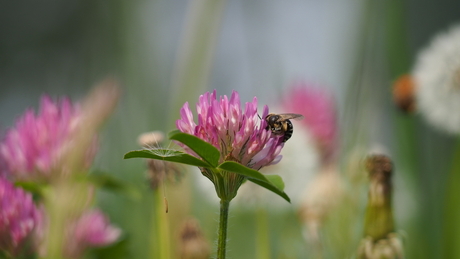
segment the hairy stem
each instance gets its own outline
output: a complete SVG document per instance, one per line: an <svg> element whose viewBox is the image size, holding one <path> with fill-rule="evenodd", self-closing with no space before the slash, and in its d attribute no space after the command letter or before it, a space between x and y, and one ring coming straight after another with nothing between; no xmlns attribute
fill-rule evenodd
<svg viewBox="0 0 460 259"><path fill-rule="evenodd" d="M218 238L218 242L217 259L225 259L226 249L227 235L228 217L230 201L229 200L221 199L220 204L220 218L219 223Z"/></svg>

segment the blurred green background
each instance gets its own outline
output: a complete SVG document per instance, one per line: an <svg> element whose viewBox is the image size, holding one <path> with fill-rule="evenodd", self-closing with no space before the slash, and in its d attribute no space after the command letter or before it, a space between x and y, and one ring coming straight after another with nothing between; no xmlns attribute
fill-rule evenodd
<svg viewBox="0 0 460 259"><path fill-rule="evenodd" d="M292 80L303 80L323 85L335 93L339 114L342 155L359 146L370 148L376 145L383 146L393 158L396 169L394 181L394 203L397 228L404 232L407 258L456 258L445 240L457 240L460 234L450 230L458 218L447 208L460 202L460 197L445 205L448 174L452 169L455 143L458 137L449 136L427 125L418 115L410 116L398 111L392 102L391 85L397 77L410 71L417 52L429 43L430 37L460 20L460 1L393 1L232 1L222 2L222 9L203 11L203 23L216 23L217 28L210 36L210 48L201 51L210 53L209 61L204 63L204 78L199 85L180 83L176 73L188 32L195 30L190 22L190 10L208 1L143 1L57 0L41 1L3 1L0 5L0 129L3 133L27 107L37 107L40 95L47 93L54 97L68 95L77 100L83 97L93 85L107 76L116 76L123 86L123 95L116 111L103 129L100 150L94 167L134 185L143 194L138 198L103 190L98 193L98 204L124 232L127 244L124 258L148 258L153 198L144 177L145 165L142 160L122 160L123 154L138 147L136 140L140 133L155 130L169 131L179 115L178 104L187 101L193 106L204 91L216 89L220 95L230 95L233 89L239 91L243 103L257 96L260 104L274 104ZM212 244L216 234L218 206L194 185L194 179L188 176L181 183L167 187L171 228L171 243L175 246L181 220L190 215L198 218L205 234ZM269 212L270 237L272 258L313 258L304 243L296 216L296 208ZM231 211L228 258L255 258L255 214L235 207ZM334 242L325 242L328 258L351 258L359 240L348 240L350 246L340 249L333 246ZM340 228L331 226L327 233L335 233L337 241L341 239ZM367 190L363 187L359 198L365 202ZM361 234L360 218L356 218L356 232Z"/></svg>

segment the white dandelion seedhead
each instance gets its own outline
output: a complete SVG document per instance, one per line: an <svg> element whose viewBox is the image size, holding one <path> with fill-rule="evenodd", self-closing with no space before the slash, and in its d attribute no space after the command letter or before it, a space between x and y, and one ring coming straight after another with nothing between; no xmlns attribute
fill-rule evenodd
<svg viewBox="0 0 460 259"><path fill-rule="evenodd" d="M153 154L162 157L170 157L175 156L181 151L176 150L172 148L166 148L154 147L146 148L146 150L150 151Z"/></svg>
<svg viewBox="0 0 460 259"><path fill-rule="evenodd" d="M150 132L142 133L143 134L139 135L137 140L139 145L141 146L145 146L149 147L154 146L160 146L160 142L161 144L163 142L165 137L163 132L159 131L154 131Z"/></svg>
<svg viewBox="0 0 460 259"><path fill-rule="evenodd" d="M170 146L172 145L170 141L167 147L164 147L159 144L151 144L144 146L144 149L147 150L153 154L159 156L163 157L167 157L176 156L180 151Z"/></svg>
<svg viewBox="0 0 460 259"><path fill-rule="evenodd" d="M169 157L177 155L179 151L171 147L171 143L170 141L167 147L163 147L162 144L164 141L165 137L163 132L159 131L153 131L151 132L147 132L140 135L139 134L138 141L139 145L143 146L143 149L149 151L153 154L162 157Z"/></svg>
<svg viewBox="0 0 460 259"><path fill-rule="evenodd" d="M429 46L419 53L416 63L412 72L415 81L416 89L416 98L418 110L425 118L430 123L435 126L448 132L456 134L460 133L460 33L460 24L452 27L447 31L438 35L434 38Z"/></svg>

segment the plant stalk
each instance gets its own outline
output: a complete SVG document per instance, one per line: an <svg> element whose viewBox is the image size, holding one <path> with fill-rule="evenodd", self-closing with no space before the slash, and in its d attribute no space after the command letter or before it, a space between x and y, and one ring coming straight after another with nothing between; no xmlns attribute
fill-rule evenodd
<svg viewBox="0 0 460 259"><path fill-rule="evenodd" d="M270 255L270 248L269 231L269 227L268 216L266 210L263 208L258 208L257 211L256 223L257 231L256 241L257 247L257 251L256 258L259 259L264 259L271 258Z"/></svg>
<svg viewBox="0 0 460 259"><path fill-rule="evenodd" d="M394 222L392 206L392 187L391 180L393 167L391 160L387 157L379 155L376 155L368 159L370 183L368 201L366 212L365 225L364 229L365 233L365 237L369 236L374 240L386 239L388 234L394 232Z"/></svg>
<svg viewBox="0 0 460 259"><path fill-rule="evenodd" d="M220 204L220 216L219 223L218 238L218 242L217 259L225 259L226 251L227 234L228 218L229 208L230 202L229 200L221 199Z"/></svg>
<svg viewBox="0 0 460 259"><path fill-rule="evenodd" d="M460 254L460 249L457 244L456 240L460 237L460 224L458 223L458 219L460 215L460 210L458 204L458 199L460 192L460 160L457 158L460 157L460 139L459 139L454 155L452 161L452 165L449 173L447 182L446 187L445 201L443 219L444 217L443 228L444 228L443 235L443 254L441 254L441 258L457 258Z"/></svg>
<svg viewBox="0 0 460 259"><path fill-rule="evenodd" d="M151 254L152 258L167 259L171 259L170 246L169 221L167 216L166 207L163 194L163 184L160 184L158 188L154 190L154 197L153 216L154 214L152 225L155 229L154 230L154 234L156 231L156 238L152 238L151 243L152 241L151 247L152 249Z"/></svg>
<svg viewBox="0 0 460 259"><path fill-rule="evenodd" d="M44 202L49 221L46 231L44 245L46 250L41 258L51 258L56 259L65 258L65 248L68 241L66 238L67 225L80 217L82 213L86 210L92 199L87 182L82 182L63 180L65 181L59 181L47 189L44 194Z"/></svg>

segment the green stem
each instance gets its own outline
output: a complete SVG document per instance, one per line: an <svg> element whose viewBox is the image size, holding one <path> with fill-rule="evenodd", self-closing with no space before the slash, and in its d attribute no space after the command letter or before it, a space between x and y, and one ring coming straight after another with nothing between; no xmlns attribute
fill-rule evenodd
<svg viewBox="0 0 460 259"><path fill-rule="evenodd" d="M49 221L45 234L46 239L44 244L46 249L42 258L51 258L56 259L65 258L65 246L67 245L66 234L68 228L68 224L74 221L86 210L88 205L92 198L89 194L89 188L86 182L69 181L60 181L55 183L44 191L44 202Z"/></svg>
<svg viewBox="0 0 460 259"><path fill-rule="evenodd" d="M220 204L220 216L219 225L218 238L218 242L217 259L225 259L226 249L227 235L228 217L230 201L228 200L221 199Z"/></svg>
<svg viewBox="0 0 460 259"><path fill-rule="evenodd" d="M47 230L46 251L46 258L63 258L64 235L65 223L65 219L68 215L66 214L67 210L61 210L53 201L49 201L50 199L48 194L46 208L49 218L49 225ZM54 193L50 194L54 196Z"/></svg>
<svg viewBox="0 0 460 259"><path fill-rule="evenodd" d="M269 235L269 227L267 215L266 211L262 208L258 208L257 211L256 225L257 229L257 235L256 239L257 247L257 254L256 258L261 259L265 259L270 258L270 247L269 242L270 244Z"/></svg>
<svg viewBox="0 0 460 259"><path fill-rule="evenodd" d="M365 232L365 237L370 237L374 240L386 239L388 234L394 232L394 222L392 206L392 183L391 185L392 169L391 161L388 157L382 156L375 156L368 159L372 165L369 171L370 181L368 200L366 212L364 232Z"/></svg>
<svg viewBox="0 0 460 259"><path fill-rule="evenodd" d="M164 186L160 185L157 189L154 190L154 207L153 205L154 215L152 225L155 228L153 233L157 232L156 239L152 237L151 252L151 258L169 259L171 258L170 249L170 244L169 221L166 212L166 208L163 194L163 190Z"/></svg>
<svg viewBox="0 0 460 259"><path fill-rule="evenodd" d="M442 258L459 258L460 254L460 250L456 242L460 236L460 224L457 222L460 217L460 210L458 204L458 198L460 195L460 160L458 159L460 156L460 138L454 153L452 166L449 174L448 179L446 186L446 193L444 209L444 220L443 225L444 229L443 234L443 251Z"/></svg>

